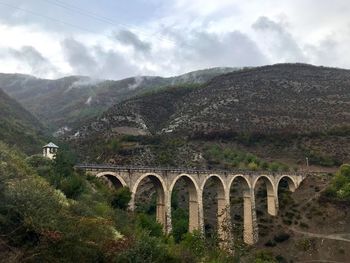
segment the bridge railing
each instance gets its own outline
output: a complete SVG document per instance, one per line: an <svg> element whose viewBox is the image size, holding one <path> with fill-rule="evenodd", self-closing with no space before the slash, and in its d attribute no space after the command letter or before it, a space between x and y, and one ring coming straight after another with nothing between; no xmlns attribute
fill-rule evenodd
<svg viewBox="0 0 350 263"><path fill-rule="evenodd" d="M199 174L233 174L231 173L240 174L252 175L257 174L270 174L277 175L279 174L288 175L305 176L311 174L320 173L320 174L324 172L310 172L306 171L290 172L284 172L258 171L238 169L229 170L205 169L182 168L162 167L157 167L135 166L123 166L100 164L82 164L76 164L75 168L79 169L88 170L102 170L125 171L129 172L129 171L152 172L169 172Z"/></svg>

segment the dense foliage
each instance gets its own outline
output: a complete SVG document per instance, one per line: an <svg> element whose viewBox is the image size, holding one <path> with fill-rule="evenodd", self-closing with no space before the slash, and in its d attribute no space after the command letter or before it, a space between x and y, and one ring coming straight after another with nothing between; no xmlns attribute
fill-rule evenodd
<svg viewBox="0 0 350 263"><path fill-rule="evenodd" d="M326 190L325 195L325 196L334 200L346 202L350 202L350 166L349 164L345 164L341 166L336 174L333 179L330 187Z"/></svg>
<svg viewBox="0 0 350 263"><path fill-rule="evenodd" d="M37 155L27 158L0 142L0 258L6 258L6 262L230 262L231 256L203 238L201 234L195 233L177 234L176 240L171 236L165 236L162 231L162 226L155 222L154 218L146 213L133 214L125 210L125 203L130 199L130 193L127 188L117 191L111 189L102 181L94 177L87 176L74 170L69 155L63 152L58 155L54 162Z"/></svg>

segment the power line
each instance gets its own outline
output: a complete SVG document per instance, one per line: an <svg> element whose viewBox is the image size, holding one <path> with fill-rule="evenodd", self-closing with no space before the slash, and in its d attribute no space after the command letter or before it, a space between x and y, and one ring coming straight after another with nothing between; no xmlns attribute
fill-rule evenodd
<svg viewBox="0 0 350 263"><path fill-rule="evenodd" d="M95 34L98 32L95 32L89 29L67 22L61 20L53 17L47 16L37 12L20 7L8 3L2 2L0 2L0 6L1 5L14 9L25 12L29 14L49 20L50 20L57 23L66 25L86 32ZM73 11L85 16L92 18L101 22L109 24L115 26L121 26L128 29L130 28L130 26L120 23L117 24L112 20L108 18L100 17L92 13L76 10L80 8L75 7L63 6L63 4L57 4L52 2L48 0L42 0L49 3L54 4L68 10ZM165 41L169 43L176 44L174 41L156 36L143 32L139 29L137 29L137 31L146 36L151 37L155 37L159 39L160 40Z"/></svg>
<svg viewBox="0 0 350 263"><path fill-rule="evenodd" d="M109 24L109 25L122 27L128 29L133 28L137 30L137 31L145 36L150 37L155 37L159 39L160 40L175 44L175 42L165 38L157 36L152 35L148 33L137 27L121 23L114 20L97 14L81 8L71 4L68 4L62 1L56 0L41 0L50 4L55 5L62 8L79 14L90 18L103 23Z"/></svg>
<svg viewBox="0 0 350 263"><path fill-rule="evenodd" d="M0 2L0 6L1 5L14 9L28 13L32 15L47 19L60 24L64 24L78 29L81 30L91 33L95 34L97 33L93 31L74 24L69 23L49 16L43 15L37 12L20 7L9 4L8 3Z"/></svg>

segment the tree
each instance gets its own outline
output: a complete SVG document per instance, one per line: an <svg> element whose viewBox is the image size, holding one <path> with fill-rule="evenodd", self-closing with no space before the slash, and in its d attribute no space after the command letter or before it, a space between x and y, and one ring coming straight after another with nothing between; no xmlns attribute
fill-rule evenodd
<svg viewBox="0 0 350 263"><path fill-rule="evenodd" d="M129 203L131 199L131 192L129 188L127 187L122 187L118 189L117 189L114 194L112 199L111 204L114 208L124 209L125 210L127 208Z"/></svg>
<svg viewBox="0 0 350 263"><path fill-rule="evenodd" d="M54 160L54 166L53 164L55 174L58 175L65 177L71 176L74 172L74 168L75 160L74 156L70 153L65 151L59 151L56 155L55 159Z"/></svg>

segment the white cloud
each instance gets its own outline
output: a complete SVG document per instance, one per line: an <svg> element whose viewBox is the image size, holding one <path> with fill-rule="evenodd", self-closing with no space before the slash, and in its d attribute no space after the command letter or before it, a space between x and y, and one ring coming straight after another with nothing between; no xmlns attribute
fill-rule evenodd
<svg viewBox="0 0 350 263"><path fill-rule="evenodd" d="M135 15L142 14L142 19L129 17L124 13L118 13L119 8L112 11L108 7L118 4L110 0L103 0L104 5L99 5L99 13L126 19L128 24L134 24L132 28L119 27L117 22L113 24L104 24L93 19L48 5L39 5L33 0L16 0L14 4L46 14L86 29L71 28L64 24L59 25L44 19L29 15L19 10L11 12L0 11L0 54L3 63L0 64L0 72L18 72L32 74L42 77L59 77L70 74L88 75L92 77L117 79L137 75L161 75L168 76L202 68L218 66L251 66L283 62L304 62L350 68L350 57L344 55L348 50L347 44L350 40L350 1L340 0L329 1L325 0L294 0L280 1L268 0L264 1L256 0L247 1L229 0L213 1L195 0L191 1L179 0L168 1L154 0L137 0L138 5L123 3L123 10L132 10L131 14ZM94 7L90 4L84 8ZM76 4L83 3L77 0Z"/></svg>

